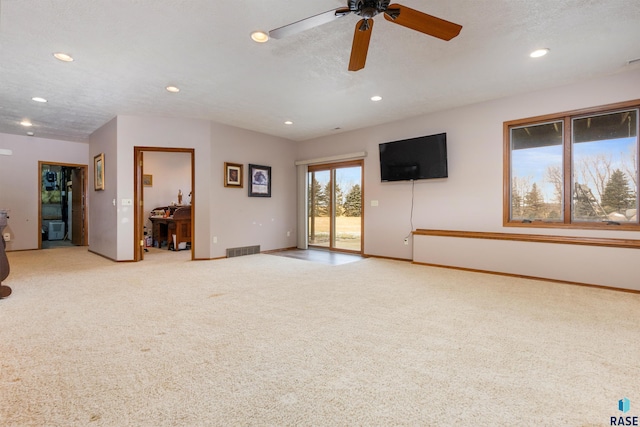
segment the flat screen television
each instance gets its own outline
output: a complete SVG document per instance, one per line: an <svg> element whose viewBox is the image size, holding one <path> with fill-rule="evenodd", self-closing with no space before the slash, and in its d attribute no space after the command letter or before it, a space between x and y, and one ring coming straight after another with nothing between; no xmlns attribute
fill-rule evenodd
<svg viewBox="0 0 640 427"><path fill-rule="evenodd" d="M438 134L379 144L381 181L391 181L414 180L442 178L448 178L446 137L446 133Z"/></svg>

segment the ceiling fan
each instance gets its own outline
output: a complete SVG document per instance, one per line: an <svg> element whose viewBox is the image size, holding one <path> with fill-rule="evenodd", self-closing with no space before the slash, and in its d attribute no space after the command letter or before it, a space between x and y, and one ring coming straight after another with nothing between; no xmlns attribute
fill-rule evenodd
<svg viewBox="0 0 640 427"><path fill-rule="evenodd" d="M373 17L383 12L386 20L422 33L448 41L455 37L461 32L462 26L424 13L399 4L389 4L391 0L348 0L347 7L338 8L280 27L269 32L269 38L280 39L326 23L353 13L362 17L356 25L348 71L357 71L364 68L373 26Z"/></svg>

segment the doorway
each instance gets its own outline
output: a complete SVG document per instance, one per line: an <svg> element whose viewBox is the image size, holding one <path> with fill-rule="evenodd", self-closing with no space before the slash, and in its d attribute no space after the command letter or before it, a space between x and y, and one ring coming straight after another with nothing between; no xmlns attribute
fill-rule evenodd
<svg viewBox="0 0 640 427"><path fill-rule="evenodd" d="M195 235L194 231L195 215L195 162L194 149L184 148L134 147L135 170L134 177L134 214L135 220L134 243L134 261L144 260L145 255L156 250L190 250L192 261L195 257L194 252ZM155 221L155 215L161 208L169 217ZM161 231L162 237L158 236Z"/></svg>
<svg viewBox="0 0 640 427"><path fill-rule="evenodd" d="M69 164L39 161L38 169L39 195L38 210L39 214L38 229L38 249L45 249L62 246L86 246L88 242L86 207L87 177L88 165Z"/></svg>
<svg viewBox="0 0 640 427"><path fill-rule="evenodd" d="M308 243L310 247L327 249L337 251L363 253L363 160L308 166Z"/></svg>

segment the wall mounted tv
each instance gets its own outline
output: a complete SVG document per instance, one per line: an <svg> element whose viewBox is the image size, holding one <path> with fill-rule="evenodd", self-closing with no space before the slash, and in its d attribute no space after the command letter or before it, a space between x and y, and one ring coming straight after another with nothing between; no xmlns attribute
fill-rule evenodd
<svg viewBox="0 0 640 427"><path fill-rule="evenodd" d="M448 177L446 138L446 133L438 134L379 144L381 181L394 181L444 178Z"/></svg>

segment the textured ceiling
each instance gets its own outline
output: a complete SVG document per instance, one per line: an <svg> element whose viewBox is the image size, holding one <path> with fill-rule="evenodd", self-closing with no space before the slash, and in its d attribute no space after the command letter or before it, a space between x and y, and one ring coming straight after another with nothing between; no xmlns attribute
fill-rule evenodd
<svg viewBox="0 0 640 427"><path fill-rule="evenodd" d="M404 0L401 4L464 26L459 36L447 42L395 25L377 15L365 69L354 73L347 71L352 36L358 17L351 15L289 37L257 45L248 36L255 29L269 30L344 5L347 1L236 0L228 2L209 0L0 0L0 132L24 135L28 130L41 137L86 142L91 133L117 115L132 115L205 119L300 141L472 103L614 73L640 65L627 63L640 57L640 0L458 0L436 1ZM531 60L527 54L539 47L551 48L549 56ZM76 60L66 64L53 58L52 52L69 52ZM182 90L174 95L163 89L171 83ZM28 118L34 125L27 130L18 122ZM36 95L50 101L44 105L30 100ZM369 100L372 95L382 95L384 100L375 104Z"/></svg>

